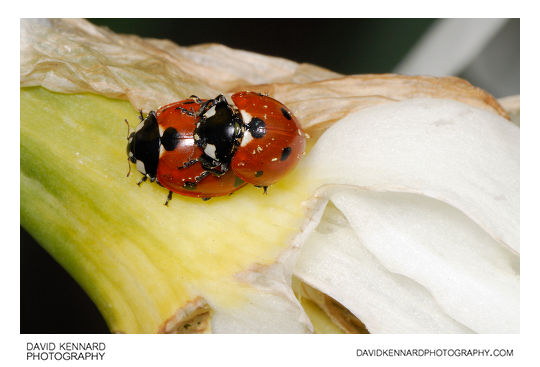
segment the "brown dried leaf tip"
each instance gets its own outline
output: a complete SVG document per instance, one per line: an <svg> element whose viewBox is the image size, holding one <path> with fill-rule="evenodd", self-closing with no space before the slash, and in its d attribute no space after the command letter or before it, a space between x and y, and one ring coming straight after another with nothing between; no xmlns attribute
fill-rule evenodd
<svg viewBox="0 0 540 367"><path fill-rule="evenodd" d="M164 323L159 329L158 333L179 334L192 334L211 333L211 318L212 310L204 298L200 297L196 297L184 306L177 310L175 314L168 319Z"/></svg>

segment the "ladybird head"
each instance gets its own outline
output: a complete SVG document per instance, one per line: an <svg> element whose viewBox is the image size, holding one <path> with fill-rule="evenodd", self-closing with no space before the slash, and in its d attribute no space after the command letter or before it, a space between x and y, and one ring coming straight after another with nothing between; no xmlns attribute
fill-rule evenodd
<svg viewBox="0 0 540 367"><path fill-rule="evenodd" d="M128 160L133 163L136 163L135 153L135 149L134 142L135 132L132 132L128 135L127 140L128 140L127 149Z"/></svg>
<svg viewBox="0 0 540 367"><path fill-rule="evenodd" d="M138 171L152 180L155 180L157 173L157 168L159 159L160 139L159 129L155 113L152 110L147 117L143 119L134 131L130 133L127 138L128 142L126 147L128 159L130 162L135 163Z"/></svg>

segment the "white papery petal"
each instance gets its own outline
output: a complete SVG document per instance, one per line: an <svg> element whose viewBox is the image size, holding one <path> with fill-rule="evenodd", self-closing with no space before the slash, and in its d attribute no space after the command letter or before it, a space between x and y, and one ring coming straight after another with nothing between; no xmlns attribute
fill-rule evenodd
<svg viewBox="0 0 540 367"><path fill-rule="evenodd" d="M516 252L519 248L519 129L500 117L456 102L444 100L413 100L372 108L349 116L331 127L320 139L303 163L311 167L318 181L325 184L345 184L350 186L330 186L321 191L319 200L330 199L346 218L340 223L331 223L339 216L327 214L305 243L295 270L295 275L312 286L334 298L364 322L371 332L482 332L486 333L519 332L519 256L504 245L508 244Z"/></svg>
<svg viewBox="0 0 540 367"><path fill-rule="evenodd" d="M414 281L404 276L392 273L379 262L361 242L343 215L334 207L330 205L316 231L313 232L302 248L299 260L295 268L295 275L305 282L337 300L362 321L371 333L434 333L438 332L455 333L468 333L472 331L448 316L441 308L426 289Z"/></svg>
<svg viewBox="0 0 540 367"><path fill-rule="evenodd" d="M326 131L303 162L316 181L322 184L348 184L363 187L377 191L396 191L420 193L446 202L464 212L481 226L497 240L519 252L519 128L497 115L455 101L438 99L415 99L374 107L347 116Z"/></svg>

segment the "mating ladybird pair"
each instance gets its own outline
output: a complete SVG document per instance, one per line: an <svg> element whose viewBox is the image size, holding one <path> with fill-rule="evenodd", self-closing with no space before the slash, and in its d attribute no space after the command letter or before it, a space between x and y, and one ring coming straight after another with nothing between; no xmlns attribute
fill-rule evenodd
<svg viewBox="0 0 540 367"><path fill-rule="evenodd" d="M253 92L240 92L232 95L233 104L229 104L223 95L207 100L202 100L194 95L189 99L169 104L149 113L145 119L140 114L140 122L135 131L129 134L127 148L128 160L136 164L137 170L144 175L139 184L148 179L156 182L169 190L166 206L174 192L183 195L202 198L206 201L212 197L230 194L249 183L264 189L277 181L292 169L304 154L306 136L293 114L282 104L273 98Z"/></svg>

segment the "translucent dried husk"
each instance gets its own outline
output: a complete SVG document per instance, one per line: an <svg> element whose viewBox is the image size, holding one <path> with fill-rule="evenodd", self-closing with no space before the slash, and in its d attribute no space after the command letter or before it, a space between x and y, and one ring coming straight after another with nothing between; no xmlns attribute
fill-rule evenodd
<svg viewBox="0 0 540 367"><path fill-rule="evenodd" d="M113 332L309 332L314 330L291 289L292 272L305 284L299 288L318 290L308 294L324 308L324 295L344 307L341 315L364 324L371 332L516 332L519 277L518 239L519 163L517 128L508 123L506 111L487 93L458 78L407 77L396 75L343 76L319 67L215 45L182 47L167 41L119 35L81 20L22 20L21 25L21 87L47 87L22 89L21 99L21 223L66 268L93 298ZM193 94L206 98L242 89L266 92L289 106L312 136L313 150L292 174L270 188L269 195L263 196L254 188L243 189L231 196L205 202L176 196L168 209L162 205L166 192L156 185L136 186L137 177L125 178L125 118L136 120L136 109L147 111ZM365 243L358 244L356 218L368 208L376 213L382 203L406 204L415 210L425 207L460 218L451 228L472 227L488 239L473 256L500 272L499 277L479 288L493 295L506 314L467 319L455 314L456 305L440 307L440 290L459 288L450 282L426 286L424 274L402 272L403 276L388 277L396 265ZM439 127L450 129L452 139L440 138L438 149L454 145L456 136L471 140L471 150L459 155L459 160L444 155L413 161L417 169L385 171L384 166L400 168L398 163L376 158L378 150L392 152L400 138L418 148L405 121L437 108L447 118L439 120ZM449 178L461 169L455 164L468 155L474 155L475 181L470 185L465 174L452 191L436 185L437 167ZM486 273L472 274L459 264L471 256L465 251L455 255L448 274L456 279L485 279ZM401 102L391 140L373 121ZM358 149L357 142L340 145L341 139L361 136L364 130L372 134L378 145L370 154ZM363 263L379 270L368 274L366 288L349 288L358 282L352 273ZM463 130L462 112L482 119L482 129ZM473 187L488 182L490 201L475 200ZM502 157L507 172L482 172L482 163L487 167ZM322 248L319 233L336 221L340 223ZM340 279L347 284L334 284L326 275L341 269L351 272ZM400 315L397 319L378 317L363 302L375 305L378 300L384 315ZM336 135L316 143L317 137L336 121ZM439 227L429 222L430 233L448 230L444 219ZM410 300L402 308L390 289ZM348 197L351 186L360 188L364 194ZM380 215L381 236L388 227L385 217ZM347 203L362 199L354 209L345 209ZM470 297L461 299L461 304L479 304ZM336 261L317 262L325 253ZM336 209L323 210L330 198ZM329 244L338 241L345 253ZM432 98L418 102L407 100L420 97ZM423 168L432 174L416 176ZM486 143L486 135L500 139ZM392 244L400 246L400 240L393 237ZM395 193L378 197L379 191ZM407 157L408 150L394 152ZM388 212L400 213L400 205ZM354 331L343 323L342 330ZM415 304L426 306L415 311ZM127 99L131 104L111 98ZM364 293L368 299L357 300Z"/></svg>

